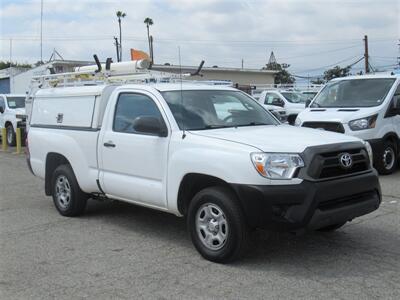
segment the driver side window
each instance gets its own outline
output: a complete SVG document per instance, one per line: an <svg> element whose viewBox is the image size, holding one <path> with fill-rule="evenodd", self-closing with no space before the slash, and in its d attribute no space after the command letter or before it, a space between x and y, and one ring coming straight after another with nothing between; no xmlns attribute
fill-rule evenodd
<svg viewBox="0 0 400 300"><path fill-rule="evenodd" d="M397 88L393 97L393 104L392 104L395 109L400 109L400 83Z"/></svg>
<svg viewBox="0 0 400 300"><path fill-rule="evenodd" d="M272 93L267 93L266 95L264 104L273 104L274 100L276 101L278 99L279 101L279 97Z"/></svg>
<svg viewBox="0 0 400 300"><path fill-rule="evenodd" d="M135 119L139 117L148 116L159 118L160 121L162 121L162 116L157 106L153 100L149 97L145 95L141 94L127 93L120 94L116 104L113 128L114 132L131 133L138 133L134 130L133 126Z"/></svg>

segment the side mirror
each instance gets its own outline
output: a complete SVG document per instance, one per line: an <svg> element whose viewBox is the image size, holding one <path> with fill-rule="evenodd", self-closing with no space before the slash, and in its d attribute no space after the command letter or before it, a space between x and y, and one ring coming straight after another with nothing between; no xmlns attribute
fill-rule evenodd
<svg viewBox="0 0 400 300"><path fill-rule="evenodd" d="M154 117L150 116L142 116L136 118L133 123L133 127L136 132L141 133L154 135L162 137L166 137L168 135L166 125L161 122L159 118Z"/></svg>
<svg viewBox="0 0 400 300"><path fill-rule="evenodd" d="M306 100L305 104L305 108L309 107L312 101L313 100L307 99L309 100Z"/></svg>
<svg viewBox="0 0 400 300"><path fill-rule="evenodd" d="M4 107L0 106L0 113L3 114L4 112Z"/></svg>
<svg viewBox="0 0 400 300"><path fill-rule="evenodd" d="M277 98L274 98L272 101L272 105L283 107L284 107L284 103L281 99Z"/></svg>

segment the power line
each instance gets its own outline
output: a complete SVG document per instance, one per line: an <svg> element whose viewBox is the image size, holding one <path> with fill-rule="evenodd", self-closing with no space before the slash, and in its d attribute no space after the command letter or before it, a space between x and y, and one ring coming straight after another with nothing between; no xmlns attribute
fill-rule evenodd
<svg viewBox="0 0 400 300"><path fill-rule="evenodd" d="M353 59L357 57L359 57L359 55L357 55L355 56L349 57L340 61L336 62L332 64L327 65L316 68L305 70L299 71L296 73L302 73L316 71L327 68L335 66L340 64L346 61L352 60ZM358 62L362 60L364 58L361 58Z"/></svg>

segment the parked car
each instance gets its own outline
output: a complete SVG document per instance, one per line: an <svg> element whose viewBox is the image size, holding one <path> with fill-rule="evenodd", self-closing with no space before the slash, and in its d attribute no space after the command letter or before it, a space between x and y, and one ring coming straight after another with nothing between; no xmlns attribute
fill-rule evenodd
<svg viewBox="0 0 400 300"><path fill-rule="evenodd" d="M262 92L259 98L259 102L269 105L278 106L284 108L287 116L287 120L290 125L294 125L295 120L297 116L301 111L305 109L305 104L308 99L307 97L301 93L296 91L276 90L267 90Z"/></svg>
<svg viewBox="0 0 400 300"><path fill-rule="evenodd" d="M311 103L308 108L298 115L296 122L297 126L309 127L342 133L360 138L369 142L372 146L374 157L374 165L381 174L391 174L396 168L399 160L400 146L400 75L392 75L382 74L380 75L373 75L355 76L335 79L329 82L325 87Z"/></svg>
<svg viewBox="0 0 400 300"><path fill-rule="evenodd" d="M151 85L139 84L102 85L53 88L43 88L31 93L27 156L28 164L34 175L44 179L45 194L52 196L56 208L62 216L76 216L83 213L88 199L107 198L119 200L186 217L188 228L194 245L201 255L212 262L227 262L238 258L245 252L250 230L258 227L294 231L308 229L331 231L343 226L346 222L377 209L382 201L377 172L370 167L370 145L354 137L329 132L322 137L316 130L283 125L249 95L229 87L185 83L179 84L168 83Z"/></svg>
<svg viewBox="0 0 400 300"><path fill-rule="evenodd" d="M25 95L7 94L0 94L0 128L6 128L6 141L9 146L15 146L16 142L16 128L20 128L24 130L26 126L25 100Z"/></svg>

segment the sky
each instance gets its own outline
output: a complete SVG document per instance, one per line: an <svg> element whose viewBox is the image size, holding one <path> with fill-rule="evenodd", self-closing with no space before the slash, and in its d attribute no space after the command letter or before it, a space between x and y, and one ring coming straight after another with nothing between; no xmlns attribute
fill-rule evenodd
<svg viewBox="0 0 400 300"><path fill-rule="evenodd" d="M122 20L122 31L123 59L129 59L129 48L148 50L146 27L143 22L146 17L152 18L155 24L149 29L154 38L154 51L155 63L179 64L178 47L180 47L182 65L197 65L205 59L205 66L240 67L243 59L244 67L261 69L267 62L272 50L278 62L290 64L289 71L300 76L317 76L330 67L337 65L344 67L357 61L364 53L363 36L368 35L371 66L380 69L390 69L396 64L400 46L400 0L253 0L152 0L43 0L43 60L48 60L54 48L67 60L91 60L95 52L104 62L107 57L116 57L113 37L118 35L118 24L115 11L121 10L128 15ZM40 60L40 0L0 0L0 60L10 60L10 40L12 40L12 61L32 63ZM363 61L353 66L352 72L359 72L363 67Z"/></svg>

